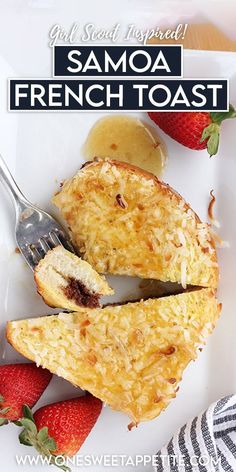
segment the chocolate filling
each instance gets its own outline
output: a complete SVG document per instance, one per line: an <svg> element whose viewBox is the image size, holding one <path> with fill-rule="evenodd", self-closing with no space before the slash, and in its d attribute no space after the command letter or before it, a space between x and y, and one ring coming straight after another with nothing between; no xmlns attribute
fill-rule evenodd
<svg viewBox="0 0 236 472"><path fill-rule="evenodd" d="M86 307L91 308L96 308L100 306L99 299L100 299L100 295L95 293L90 292L85 285L81 282L73 278L68 279L68 284L65 288L64 286L63 289L65 295L68 299L73 300L77 303L77 305Z"/></svg>

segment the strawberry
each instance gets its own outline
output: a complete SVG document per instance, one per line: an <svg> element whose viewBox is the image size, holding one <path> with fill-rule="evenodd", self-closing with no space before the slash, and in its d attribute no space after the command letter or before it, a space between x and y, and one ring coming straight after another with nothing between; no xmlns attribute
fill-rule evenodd
<svg viewBox="0 0 236 472"><path fill-rule="evenodd" d="M26 404L23 409L24 413L24 417L20 420L21 424L24 428L19 437L20 443L30 446L34 446L39 453L49 459L49 463L59 466L59 460L61 456L71 457L77 453L95 424L100 414L102 407L102 402L98 399L87 393L85 396L58 402L44 406L39 409L33 414ZM68 470L66 466L61 465L62 470Z"/></svg>
<svg viewBox="0 0 236 472"><path fill-rule="evenodd" d="M214 155L217 153L219 145L220 129L221 123L226 119L236 117L236 111L231 104L228 112L148 112L150 118L168 135L181 144L191 149L198 150L207 149L210 156Z"/></svg>
<svg viewBox="0 0 236 472"><path fill-rule="evenodd" d="M32 363L21 363L17 364L0 365L0 426L6 424L10 421L18 420L22 415L22 407L26 402L31 408L38 401L51 379L52 375L48 370L38 367Z"/></svg>

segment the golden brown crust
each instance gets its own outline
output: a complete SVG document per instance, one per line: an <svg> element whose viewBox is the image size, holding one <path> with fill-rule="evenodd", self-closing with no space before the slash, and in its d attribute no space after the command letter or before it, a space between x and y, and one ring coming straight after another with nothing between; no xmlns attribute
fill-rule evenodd
<svg viewBox="0 0 236 472"><path fill-rule="evenodd" d="M89 163L73 178L65 182L60 193L55 196L53 201L62 212L71 229L74 242L82 252L84 258L94 266L99 272L129 275L145 278L155 278L163 281L182 282L183 278L180 273L186 263L188 272L187 283L193 285L217 287L219 274L214 240L211 233L209 225L203 224L196 214L177 192L150 173L127 163L119 161L99 159ZM127 233L127 253L125 253L125 247L120 244L117 250L114 238L109 238L109 226L116 225L118 235L120 231L119 222L122 210L129 220L130 225L133 221L133 215L125 204L122 208L117 204L116 213L111 206L111 213L102 193L102 185L110 194L120 178L121 186L131 180L134 175L135 186L140 185L140 191L146 191L145 186L149 180L154 186L153 191L149 192L151 202L147 219L147 225L154 224L146 240L147 248L142 246L140 228L133 232L127 227L126 232L121 233L123 238ZM180 216L194 222L195 229L188 247L189 253L180 271L180 257L177 268L174 262L170 270L170 266L178 251L172 245L169 254L164 255L166 259L161 257L163 246L154 250L150 237L156 241L155 228L163 228L163 240L167 231L171 233L181 230L183 237L188 236L188 229L174 227L171 223L172 213L180 208L178 225L181 221ZM163 221L153 218L151 204L155 210L155 192L157 202L160 197L165 201L166 216ZM113 169L118 174L113 183L106 182L102 170L105 165L109 166L107 173L108 177L113 177ZM93 215L86 201L94 198L95 206L96 195L101 204L101 209L98 205ZM124 202L132 198L132 181L124 196ZM91 243L92 237L90 233L97 230L96 224L101 226L102 230L98 228L93 247ZM79 218L90 221L87 225L80 223ZM131 243L136 250L132 252ZM119 250L122 255L118 261ZM190 262L195 259L192 268ZM203 262L200 268L200 257ZM106 233L106 241L102 235ZM158 245L163 243L157 239ZM141 202L137 200L137 207ZM199 241L198 234L203 241ZM115 202L117 196L113 195ZM148 196L146 205L148 209ZM136 257L140 250L139 258ZM143 232L143 238L147 237ZM88 183L86 189L86 178ZM136 193L138 199L140 194ZM115 250L110 249L114 246Z"/></svg>
<svg viewBox="0 0 236 472"><path fill-rule="evenodd" d="M148 420L158 416L176 394L178 384L182 377L183 371L191 360L196 359L198 349L205 343L207 336L212 332L222 308L215 298L215 291L211 289L201 289L178 295L118 306L92 310L85 309L79 313L66 313L28 320L14 321L7 324L6 337L13 347L24 356L74 384L88 391L115 409L126 413L135 423Z"/></svg>
<svg viewBox="0 0 236 472"><path fill-rule="evenodd" d="M125 162L112 159L107 159L108 162L117 167L122 169L122 168L127 170L132 173L136 174L151 180L154 181L157 186L162 188L162 190L170 195L170 197L174 195L178 198L179 201L183 199L181 195L174 189L168 184L160 180L157 176L134 165ZM81 169L97 166L98 163L103 163L104 159L95 158L93 161L90 161L81 167ZM186 209L191 209L190 205L185 201ZM198 216L195 212L195 216L198 222L201 222ZM69 181L66 180L63 185ZM64 190L62 186L60 191Z"/></svg>

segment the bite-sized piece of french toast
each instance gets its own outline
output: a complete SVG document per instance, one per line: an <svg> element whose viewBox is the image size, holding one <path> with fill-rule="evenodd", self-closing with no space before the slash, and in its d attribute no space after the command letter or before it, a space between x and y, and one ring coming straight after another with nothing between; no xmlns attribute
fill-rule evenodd
<svg viewBox="0 0 236 472"><path fill-rule="evenodd" d="M118 306L110 306L100 309L85 309L77 313L66 313L19 321L7 322L7 338L14 348L24 356L74 384L90 392L116 410L126 413L134 423L149 420L159 415L176 394L178 384L188 363L197 357L197 352L213 329L219 315L221 307L217 301L214 289L201 289L172 296L125 304Z"/></svg>
<svg viewBox="0 0 236 472"><path fill-rule="evenodd" d="M185 288L187 284L205 287L217 287L218 279L218 267L215 244L208 224L202 223L198 217L182 197L166 184L160 181L153 175L141 169L123 162L99 159L86 164L72 179L65 181L61 190L53 199L54 204L61 210L63 216L71 230L73 240L83 257L100 273L108 273L149 278L181 283Z"/></svg>
<svg viewBox="0 0 236 472"><path fill-rule="evenodd" d="M115 292L109 287L104 277L100 275L92 268L90 264L78 257L61 246L57 247L49 251L36 267L34 274L38 292L49 306L62 308L76 311L82 307L96 308L100 306L100 298L104 295L110 295Z"/></svg>

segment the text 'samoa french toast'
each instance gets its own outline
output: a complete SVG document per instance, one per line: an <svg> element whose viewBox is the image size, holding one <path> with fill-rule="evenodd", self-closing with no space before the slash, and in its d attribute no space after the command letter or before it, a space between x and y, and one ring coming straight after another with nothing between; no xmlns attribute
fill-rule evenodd
<svg viewBox="0 0 236 472"><path fill-rule="evenodd" d="M22 355L91 393L115 409L126 413L134 423L149 420L159 415L176 394L177 386L188 363L197 356L197 352L213 329L221 310L213 289L204 288L173 296L102 308L93 309L85 308L78 313L68 313L7 323L7 339Z"/></svg>
<svg viewBox="0 0 236 472"><path fill-rule="evenodd" d="M142 277L181 283L184 288L188 284L206 287L217 287L218 279L218 266L214 241L208 224L202 223L198 217L182 197L166 184L160 181L153 175L123 162L99 159L87 164L71 179L66 181L61 190L53 199L54 204L60 209L71 231L73 240L83 257L99 272Z"/></svg>

